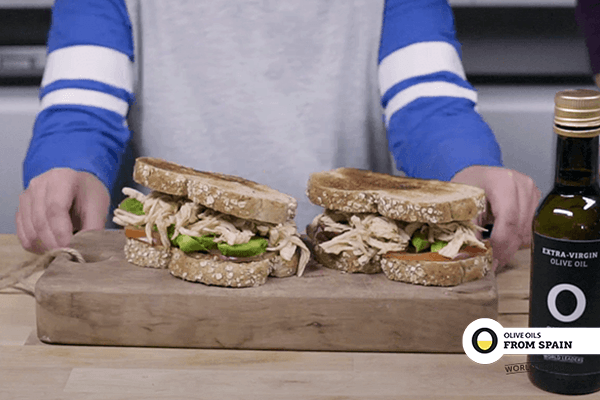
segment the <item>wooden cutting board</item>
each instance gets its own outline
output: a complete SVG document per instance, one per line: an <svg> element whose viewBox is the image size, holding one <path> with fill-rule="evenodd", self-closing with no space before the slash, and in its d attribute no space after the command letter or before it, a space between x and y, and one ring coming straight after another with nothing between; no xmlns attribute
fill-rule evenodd
<svg viewBox="0 0 600 400"><path fill-rule="evenodd" d="M168 271L143 268L127 263L123 257L124 236L122 231L98 231L76 234L71 246L79 250L86 260L86 264L75 263L62 256L54 260L37 283L35 292L38 336L43 342L66 344L246 349L412 352L462 352L462 334L467 325L475 319L484 317L497 319L497 291L495 277L491 274L481 280L450 288L426 287L390 281L383 275L347 274L310 264L303 277L271 278L261 287L235 289L215 287L183 281L170 275Z"/></svg>

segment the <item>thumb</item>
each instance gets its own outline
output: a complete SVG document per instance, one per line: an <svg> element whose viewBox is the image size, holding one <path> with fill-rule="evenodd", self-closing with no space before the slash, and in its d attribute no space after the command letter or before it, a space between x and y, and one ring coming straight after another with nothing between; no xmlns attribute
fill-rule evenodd
<svg viewBox="0 0 600 400"><path fill-rule="evenodd" d="M100 230L104 229L106 223L106 219L107 209L104 207L98 207L98 204L95 202L88 202L87 206L83 207L80 218L81 218L81 231L96 230Z"/></svg>
<svg viewBox="0 0 600 400"><path fill-rule="evenodd" d="M96 177L86 173L79 185L75 202L74 210L79 223L78 225L81 231L94 230L100 230L104 229L110 201L110 196L106 188Z"/></svg>

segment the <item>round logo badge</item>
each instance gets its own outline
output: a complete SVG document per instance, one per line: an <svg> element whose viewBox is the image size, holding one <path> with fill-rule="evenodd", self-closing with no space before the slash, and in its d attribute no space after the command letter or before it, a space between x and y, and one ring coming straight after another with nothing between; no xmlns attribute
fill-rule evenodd
<svg viewBox="0 0 600 400"><path fill-rule="evenodd" d="M481 364L490 364L500 359L503 354L502 348L498 346L499 342L499 337L502 337L503 327L496 321L491 319L483 318L470 323L463 333L463 348L467 356L474 361Z"/></svg>

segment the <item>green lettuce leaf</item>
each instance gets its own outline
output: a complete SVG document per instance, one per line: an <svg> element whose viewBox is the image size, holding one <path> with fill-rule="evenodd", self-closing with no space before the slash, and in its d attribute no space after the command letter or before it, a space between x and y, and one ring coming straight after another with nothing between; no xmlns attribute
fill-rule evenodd
<svg viewBox="0 0 600 400"><path fill-rule="evenodd" d="M255 236L247 243L241 244L229 245L226 243L218 243L217 247L222 254L226 256L233 257L249 257L261 254L265 252L268 244L268 241L264 238Z"/></svg>
<svg viewBox="0 0 600 400"><path fill-rule="evenodd" d="M218 249L221 254L231 257L252 257L264 253L268 245L268 241L261 237L252 237L248 243L231 245L224 243L214 243L214 235L206 235L199 237L194 237L187 235L180 234L172 241L173 245L178 247L186 253L195 252L207 252L213 249Z"/></svg>
<svg viewBox="0 0 600 400"><path fill-rule="evenodd" d="M143 204L139 201L137 199L131 198L126 198L119 206L119 208L136 215L143 215L145 214L143 210Z"/></svg>

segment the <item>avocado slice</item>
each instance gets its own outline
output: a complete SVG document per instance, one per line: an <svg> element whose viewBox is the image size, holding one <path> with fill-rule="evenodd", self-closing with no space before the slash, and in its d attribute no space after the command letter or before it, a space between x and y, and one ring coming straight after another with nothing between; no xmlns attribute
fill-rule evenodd
<svg viewBox="0 0 600 400"><path fill-rule="evenodd" d="M425 234L420 232L416 232L411 239L411 243L415 248L417 253L422 251L430 247L430 244Z"/></svg>
<svg viewBox="0 0 600 400"><path fill-rule="evenodd" d="M431 245L430 251L433 252L439 252L439 250L443 249L448 243L449 242L438 240L440 241L436 241L432 244Z"/></svg>
<svg viewBox="0 0 600 400"><path fill-rule="evenodd" d="M420 232L416 232L411 239L411 243L415 248L417 253L425 250L429 248L431 252L437 252L446 246L449 242L439 240L432 243L429 242L425 234Z"/></svg>
<svg viewBox="0 0 600 400"><path fill-rule="evenodd" d="M172 241L173 245L177 246L183 251L187 253L192 252L196 252L200 251L204 252L208 252L209 250L217 248L217 245L214 241L214 235L204 235L200 237L193 237L188 235L180 234Z"/></svg>

